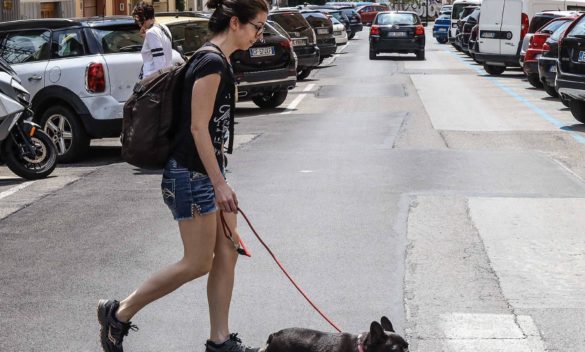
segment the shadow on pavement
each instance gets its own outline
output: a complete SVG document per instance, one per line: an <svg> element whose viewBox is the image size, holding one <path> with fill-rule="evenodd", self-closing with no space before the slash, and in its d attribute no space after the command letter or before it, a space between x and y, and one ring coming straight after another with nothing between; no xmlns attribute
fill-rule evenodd
<svg viewBox="0 0 585 352"><path fill-rule="evenodd" d="M575 125L565 126L561 127L561 129L566 131L581 132L585 132L585 124L573 124Z"/></svg>

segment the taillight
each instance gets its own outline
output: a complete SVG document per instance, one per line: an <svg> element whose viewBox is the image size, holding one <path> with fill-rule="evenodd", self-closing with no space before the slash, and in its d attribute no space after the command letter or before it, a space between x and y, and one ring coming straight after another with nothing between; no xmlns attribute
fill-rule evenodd
<svg viewBox="0 0 585 352"><path fill-rule="evenodd" d="M529 48L536 49L541 49L543 45L549 36L548 34L539 34L537 33L532 36L530 40L529 47Z"/></svg>
<svg viewBox="0 0 585 352"><path fill-rule="evenodd" d="M527 33L528 33L529 25L529 19L527 14L526 13L522 13L521 16L521 34L520 39L522 40Z"/></svg>
<svg viewBox="0 0 585 352"><path fill-rule="evenodd" d="M418 35L424 35L424 27L421 25L417 25L415 29L415 34Z"/></svg>
<svg viewBox="0 0 585 352"><path fill-rule="evenodd" d="M544 54L548 53L550 50L551 49L549 44L545 42L542 47L543 53Z"/></svg>
<svg viewBox="0 0 585 352"><path fill-rule="evenodd" d="M377 25L373 25L371 26L370 35L380 35L380 27Z"/></svg>
<svg viewBox="0 0 585 352"><path fill-rule="evenodd" d="M105 77L104 68L101 63L92 63L87 66L86 71L86 89L90 92L94 93L105 92Z"/></svg>
<svg viewBox="0 0 585 352"><path fill-rule="evenodd" d="M287 39L280 42L281 47L286 48L287 48L287 49L292 47L292 41Z"/></svg>

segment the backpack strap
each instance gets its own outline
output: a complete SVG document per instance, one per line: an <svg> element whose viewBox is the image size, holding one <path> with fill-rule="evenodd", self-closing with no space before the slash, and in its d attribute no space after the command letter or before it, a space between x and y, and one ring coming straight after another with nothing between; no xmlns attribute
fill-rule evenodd
<svg viewBox="0 0 585 352"><path fill-rule="evenodd" d="M187 57L181 52L183 51L178 50L178 48L174 41L173 41L171 33L168 31L167 30L168 28L159 24L155 24L155 26L161 30L169 40L171 44L172 49L176 50L180 55L184 61L187 61Z"/></svg>

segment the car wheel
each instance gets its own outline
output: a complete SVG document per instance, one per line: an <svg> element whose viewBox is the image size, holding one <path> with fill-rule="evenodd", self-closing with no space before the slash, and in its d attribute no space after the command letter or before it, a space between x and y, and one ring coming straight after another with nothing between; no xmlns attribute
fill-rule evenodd
<svg viewBox="0 0 585 352"><path fill-rule="evenodd" d="M543 87L545 91L549 96L554 97L558 97L558 94L554 86L551 86L546 83L547 82L542 82Z"/></svg>
<svg viewBox="0 0 585 352"><path fill-rule="evenodd" d="M572 114L576 120L582 123L585 123L585 102L580 100L574 99L572 99L570 103L570 109Z"/></svg>
<svg viewBox="0 0 585 352"><path fill-rule="evenodd" d="M42 115L41 122L43 129L52 139L57 149L59 161L64 163L74 161L88 150L90 141L77 115L67 107L60 105L49 107Z"/></svg>
<svg viewBox="0 0 585 352"><path fill-rule="evenodd" d="M418 60L425 60L425 53L424 49L422 50L418 50L420 51L415 52L417 59Z"/></svg>
<svg viewBox="0 0 585 352"><path fill-rule="evenodd" d="M500 75L505 71L506 67L504 66L496 66L492 65L484 64L484 70L490 75L496 76Z"/></svg>
<svg viewBox="0 0 585 352"><path fill-rule="evenodd" d="M280 90L254 98L253 101L258 107L263 108L275 108L281 105L285 100L288 94L288 90Z"/></svg>
<svg viewBox="0 0 585 352"><path fill-rule="evenodd" d="M375 60L377 56L377 53L375 51L371 50L369 52L369 59L371 60Z"/></svg>
<svg viewBox="0 0 585 352"><path fill-rule="evenodd" d="M559 94L560 99L562 103L565 107L569 108L571 107L571 103L572 99L569 97Z"/></svg>
<svg viewBox="0 0 585 352"><path fill-rule="evenodd" d="M356 33L354 32L350 32L349 36L348 34L348 39L350 40L354 38Z"/></svg>
<svg viewBox="0 0 585 352"><path fill-rule="evenodd" d="M312 68L305 68L301 70L297 73L297 79L299 80L303 80L307 78L311 72L312 70Z"/></svg>
<svg viewBox="0 0 585 352"><path fill-rule="evenodd" d="M542 83L538 74L528 74L530 75L526 75L528 81L533 87L538 88L542 88Z"/></svg>
<svg viewBox="0 0 585 352"><path fill-rule="evenodd" d="M448 38L444 38L440 37L442 38L437 38L437 41L441 44L446 44L448 42Z"/></svg>

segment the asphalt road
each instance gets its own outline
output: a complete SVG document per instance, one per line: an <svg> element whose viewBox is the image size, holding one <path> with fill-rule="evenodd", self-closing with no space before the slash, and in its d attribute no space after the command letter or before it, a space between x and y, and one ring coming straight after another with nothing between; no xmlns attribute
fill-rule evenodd
<svg viewBox="0 0 585 352"><path fill-rule="evenodd" d="M334 321L347 332L366 332L371 322L387 314L399 332L406 335L413 351L585 352L585 299L585 242L583 238L585 203L585 129L560 102L529 86L520 71L512 70L497 78L487 77L480 66L447 45L439 45L428 35L426 61L416 61L414 55L384 55L369 61L366 30L292 91L281 109L260 110L251 103L237 104L237 148L230 160L228 177L251 221L300 284ZM95 307L99 298L123 298L152 273L182 256L177 226L161 199L159 173L138 170L122 162L116 140L96 141L86 161L59 167L51 179L25 183L0 165L0 351L100 351ZM254 257L240 259L231 313L231 328L250 345L262 345L270 333L293 326L332 330L299 295L241 221L241 231ZM205 280L199 279L147 307L133 319L140 331L127 336L126 351L201 351L209 332Z"/></svg>

